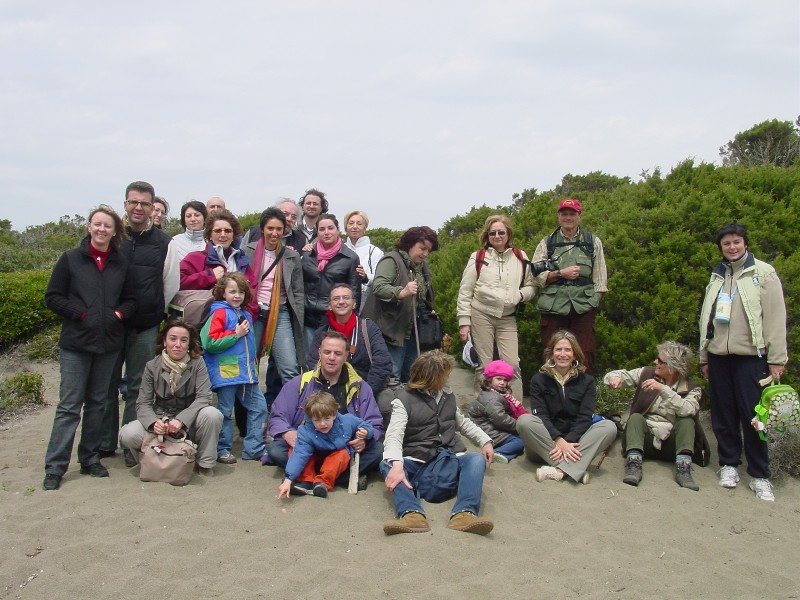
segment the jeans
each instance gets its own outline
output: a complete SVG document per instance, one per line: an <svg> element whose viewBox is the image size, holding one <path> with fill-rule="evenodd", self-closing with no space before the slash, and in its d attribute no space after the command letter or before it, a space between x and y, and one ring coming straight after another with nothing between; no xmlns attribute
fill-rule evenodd
<svg viewBox="0 0 800 600"><path fill-rule="evenodd" d="M368 442L364 450L361 452L359 460L359 474L363 474L375 470L381 461L383 453L383 446L381 442L372 440ZM267 451L274 464L281 468L285 468L288 461L289 451L289 446L282 438L276 438L270 445ZM341 477L336 483L342 483ZM345 478L344 482L345 486L347 482Z"/></svg>
<svg viewBox="0 0 800 600"><path fill-rule="evenodd" d="M512 434L500 444L494 447L494 452L502 455L510 461L514 458L521 456L524 452L524 441L518 436Z"/></svg>
<svg viewBox="0 0 800 600"><path fill-rule="evenodd" d="M394 346L387 341L387 346L392 362L392 376L405 383L410 379L410 367L418 356L416 344L416 337L412 331L410 338L406 339L404 346Z"/></svg>
<svg viewBox="0 0 800 600"><path fill-rule="evenodd" d="M459 462L459 476L456 500L450 515L465 511L478 515L479 514L483 480L486 467L486 462L482 454L472 452L463 454L457 457ZM416 490L410 490L402 482L395 487L392 494L397 516L401 517L408 512L418 512L424 515L420 500ZM404 459L404 468L407 479L414 485L417 474L426 467L428 463L422 463L408 459ZM385 480L390 468L386 463L380 462L380 469L381 473Z"/></svg>
<svg viewBox="0 0 800 600"><path fill-rule="evenodd" d="M78 461L85 467L99 462L98 452L102 432L103 413L108 393L110 379L119 351L97 354L60 349L60 396L54 419L53 427L45 458L45 473L63 476L68 469L75 436L82 412L81 437L78 447Z"/></svg>
<svg viewBox="0 0 800 600"><path fill-rule="evenodd" d="M248 425L247 433L243 441L242 459L247 460L253 460L260 459L265 450L264 429L266 418L266 403L257 383L222 386L215 390L218 398L218 409L223 415L224 419L217 446L217 456L223 456L229 454L232 448L233 428L233 410L235 401L239 400L246 409Z"/></svg>
<svg viewBox="0 0 800 600"><path fill-rule="evenodd" d="M117 448L119 427L119 387L124 363L127 380L127 391L125 397L125 404L122 421L123 425L136 419L136 403L143 373L146 363L155 358L155 342L160 327L156 326L151 328L139 331L131 329L126 332L125 344L116 364L112 369L110 385L107 390L107 396L103 418L102 435L100 446L103 450L112 451Z"/></svg>
<svg viewBox="0 0 800 600"><path fill-rule="evenodd" d="M300 367L297 362L297 355L290 311L288 305L284 304L280 306L277 325L270 353L270 361L275 363L280 379L283 384L300 374ZM256 343L260 344L266 324L266 319L258 318L254 324L254 332Z"/></svg>

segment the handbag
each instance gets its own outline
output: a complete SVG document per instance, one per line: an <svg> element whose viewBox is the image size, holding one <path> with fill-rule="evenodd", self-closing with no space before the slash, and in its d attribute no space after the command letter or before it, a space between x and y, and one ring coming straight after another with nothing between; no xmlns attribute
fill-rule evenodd
<svg viewBox="0 0 800 600"><path fill-rule="evenodd" d="M199 328L204 324L209 315L210 308L214 300L211 290L180 290L172 299L168 305L168 314L170 318L182 318L187 322Z"/></svg>
<svg viewBox="0 0 800 600"><path fill-rule="evenodd" d="M418 471L413 483L420 497L425 500L432 503L441 503L455 496L457 491L459 474L459 462L457 456L448 448L440 447L435 457L426 463L423 468Z"/></svg>
<svg viewBox="0 0 800 600"><path fill-rule="evenodd" d="M197 450L197 445L186 437L185 433L178 437L148 433L144 438L141 448L140 462L140 480L145 481L152 481L169 483L173 485L187 485L192 478Z"/></svg>
<svg viewBox="0 0 800 600"><path fill-rule="evenodd" d="M756 428L761 439L767 441L769 433L784 433L790 430L797 431L800 426L800 398L795 390L787 384L778 384L773 380L772 384L763 389L759 403L754 408L756 415L752 422Z"/></svg>
<svg viewBox="0 0 800 600"><path fill-rule="evenodd" d="M424 306L417 308L417 332L419 348L421 352L441 348L443 343L444 333L444 327L441 318L432 310Z"/></svg>

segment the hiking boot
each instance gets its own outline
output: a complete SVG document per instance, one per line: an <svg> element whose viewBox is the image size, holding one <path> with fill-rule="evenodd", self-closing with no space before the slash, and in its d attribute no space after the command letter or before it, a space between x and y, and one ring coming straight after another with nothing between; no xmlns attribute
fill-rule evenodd
<svg viewBox="0 0 800 600"><path fill-rule="evenodd" d="M327 488L325 484L320 482L318 482L313 485L312 492L312 496L323 498L327 498L328 492Z"/></svg>
<svg viewBox="0 0 800 600"><path fill-rule="evenodd" d="M772 485L767 478L753 478L749 485L750 489L755 492L758 499L766 501L774 502L775 498L772 489Z"/></svg>
<svg viewBox="0 0 800 600"><path fill-rule="evenodd" d="M693 480L692 473L692 463L688 461L684 461L676 463L675 480L682 487L695 491L699 491L699 485Z"/></svg>
<svg viewBox="0 0 800 600"><path fill-rule="evenodd" d="M59 489L62 481L62 476L55 474L50 473L46 474L43 483L43 489L48 491L57 490Z"/></svg>
<svg viewBox="0 0 800 600"><path fill-rule="evenodd" d="M358 491L363 491L367 489L368 483L367 474L363 474L358 477L357 490Z"/></svg>
<svg viewBox="0 0 800 600"><path fill-rule="evenodd" d="M109 472L101 463L97 462L87 466L81 466L80 473L86 475L90 475L93 477L109 477Z"/></svg>
<svg viewBox="0 0 800 600"><path fill-rule="evenodd" d="M719 485L725 488L735 488L740 479L736 467L725 465L719 471Z"/></svg>
<svg viewBox="0 0 800 600"><path fill-rule="evenodd" d="M623 479L623 483L633 486L638 486L642 479L643 475L642 460L638 458L627 457L625 465L625 471Z"/></svg>
<svg viewBox="0 0 800 600"><path fill-rule="evenodd" d="M541 466L536 471L536 479L539 483L547 479L558 481L562 480L564 476L564 473L555 467L551 466Z"/></svg>
<svg viewBox="0 0 800 600"><path fill-rule="evenodd" d="M491 532L493 528L493 522L485 518L480 518L469 512L463 511L457 513L451 517L447 525L448 529L478 534L479 535L485 535Z"/></svg>
<svg viewBox="0 0 800 600"><path fill-rule="evenodd" d="M386 521L383 527L385 535L391 535L403 533L420 533L429 532L430 528L426 516L417 512L410 512L405 514L400 518Z"/></svg>

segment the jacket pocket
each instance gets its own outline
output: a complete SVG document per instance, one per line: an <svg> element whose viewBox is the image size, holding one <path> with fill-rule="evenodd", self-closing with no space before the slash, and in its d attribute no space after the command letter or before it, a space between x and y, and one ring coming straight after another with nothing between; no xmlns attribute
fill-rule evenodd
<svg viewBox="0 0 800 600"><path fill-rule="evenodd" d="M240 369L238 357L234 355L228 356L219 356L219 373L222 378L229 379L240 377Z"/></svg>

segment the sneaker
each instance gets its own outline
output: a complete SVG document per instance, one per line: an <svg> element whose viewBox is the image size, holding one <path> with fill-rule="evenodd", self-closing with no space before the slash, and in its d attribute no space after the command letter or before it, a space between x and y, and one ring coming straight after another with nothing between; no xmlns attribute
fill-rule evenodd
<svg viewBox="0 0 800 600"><path fill-rule="evenodd" d="M564 473L555 467L551 466L541 466L536 471L536 479L539 483L547 479L558 481L562 480L564 476Z"/></svg>
<svg viewBox="0 0 800 600"><path fill-rule="evenodd" d="M486 535L492 531L493 527L493 522L488 519L479 517L467 511L463 511L457 513L451 517L447 525L448 529L478 534L479 535Z"/></svg>
<svg viewBox="0 0 800 600"><path fill-rule="evenodd" d="M368 482L367 475L363 474L359 476L357 486L357 491L363 491L367 489Z"/></svg>
<svg viewBox="0 0 800 600"><path fill-rule="evenodd" d="M90 475L93 477L109 477L109 472L101 463L97 462L87 466L81 466L80 473L86 475Z"/></svg>
<svg viewBox="0 0 800 600"><path fill-rule="evenodd" d="M57 490L59 489L62 481L62 476L55 474L46 474L43 483L43 489L48 491Z"/></svg>
<svg viewBox="0 0 800 600"><path fill-rule="evenodd" d="M579 478L578 482L585 485L589 483L590 479L590 476L588 472L586 472Z"/></svg>
<svg viewBox="0 0 800 600"><path fill-rule="evenodd" d="M753 478L749 485L750 489L755 492L757 498L761 500L773 502L775 499L771 484L768 479L762 478Z"/></svg>
<svg viewBox="0 0 800 600"><path fill-rule="evenodd" d="M719 485L725 488L735 488L740 479L737 471L735 467L726 465L719 470Z"/></svg>
<svg viewBox="0 0 800 600"><path fill-rule="evenodd" d="M498 453L494 453L492 460L493 463L503 464L507 464L509 462L508 458L503 455Z"/></svg>
<svg viewBox="0 0 800 600"><path fill-rule="evenodd" d="M312 492L312 496L323 498L327 498L328 494L328 490L325 484L320 482L318 482L313 485Z"/></svg>
<svg viewBox="0 0 800 600"><path fill-rule="evenodd" d="M676 462L675 481L682 487L695 491L699 491L699 485L693 480L692 473L692 463L688 461L682 461L677 463Z"/></svg>
<svg viewBox="0 0 800 600"><path fill-rule="evenodd" d="M228 465L235 464L237 461L236 457L229 453L217 457L217 462Z"/></svg>
<svg viewBox="0 0 800 600"><path fill-rule="evenodd" d="M293 482L290 487L290 495L312 495L313 493L312 484L308 482Z"/></svg>
<svg viewBox="0 0 800 600"><path fill-rule="evenodd" d="M426 516L417 512L410 512L405 514L400 519L393 519L385 522L383 528L385 535L391 535L403 533L420 533L429 532L430 528Z"/></svg>
<svg viewBox="0 0 800 600"><path fill-rule="evenodd" d="M624 476L623 479L623 483L633 486L638 486L642 479L643 475L642 460L637 458L629 458L626 459Z"/></svg>

